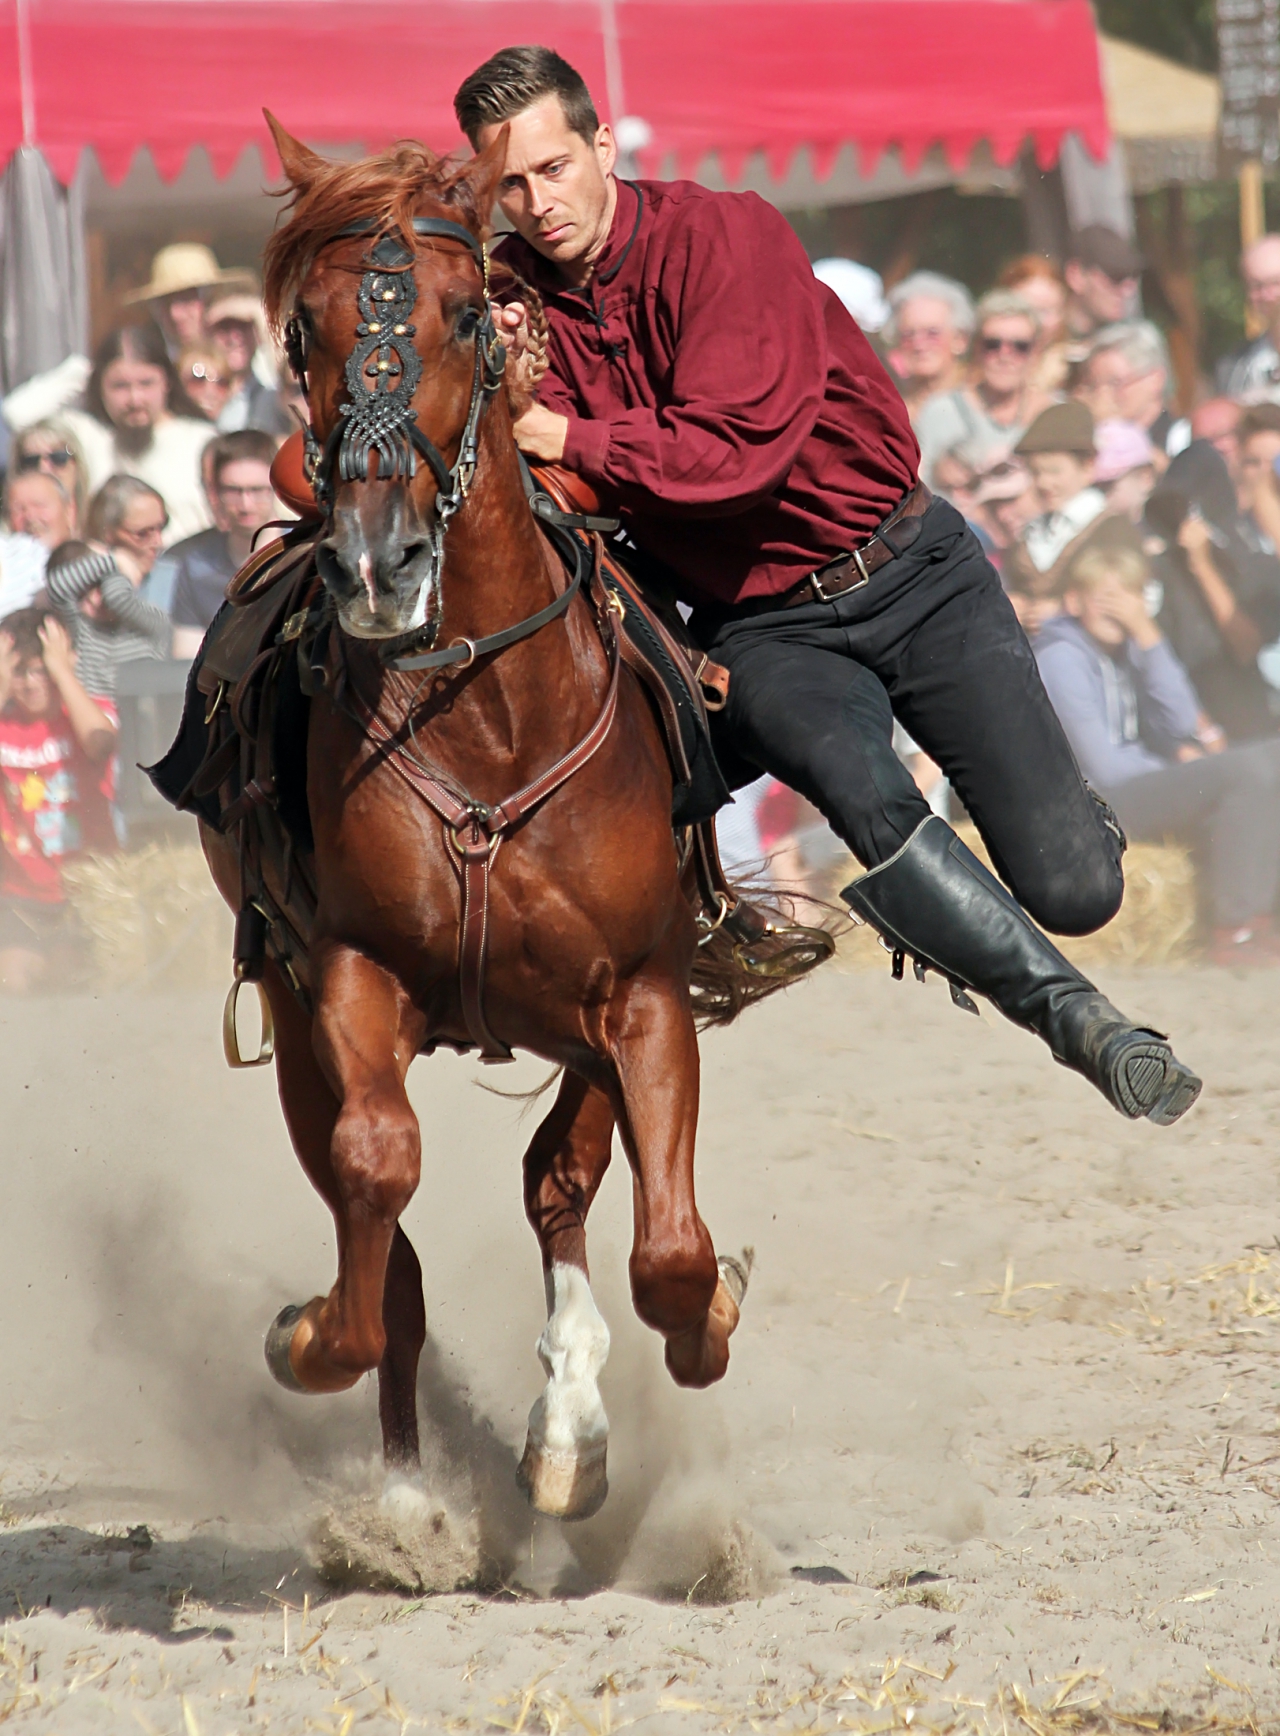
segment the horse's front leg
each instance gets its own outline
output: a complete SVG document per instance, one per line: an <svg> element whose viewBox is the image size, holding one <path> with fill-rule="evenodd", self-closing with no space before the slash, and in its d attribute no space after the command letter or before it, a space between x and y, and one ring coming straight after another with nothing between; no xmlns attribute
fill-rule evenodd
<svg viewBox="0 0 1280 1736"><path fill-rule="evenodd" d="M548 1381L530 1414L527 1443L517 1478L535 1510L564 1520L586 1518L598 1511L607 1494L606 1456L608 1424L597 1382L609 1351L609 1332L591 1293L586 1252L585 1219L609 1163L614 1114L607 1096L570 1071L565 1073L553 1108L535 1134L524 1161L526 1211L541 1246L549 1319L536 1347Z"/></svg>
<svg viewBox="0 0 1280 1736"><path fill-rule="evenodd" d="M327 1162L307 1165L335 1215L339 1258L337 1280L329 1294L282 1314L268 1341L268 1360L283 1383L313 1393L348 1389L388 1356L388 1325L394 1338L381 1409L388 1459L416 1460L416 1423L412 1421L412 1366L421 1343L420 1273L411 1247L398 1229L398 1220L415 1192L420 1172L420 1134L403 1083L418 1043L417 1017L393 978L367 957L329 944L315 953L318 987L311 1036L314 1063L336 1111L329 1116ZM298 1120L305 1117L309 1069L303 1056L288 1057L280 1084L297 1144Z"/></svg>
<svg viewBox="0 0 1280 1736"><path fill-rule="evenodd" d="M679 1385L703 1388L722 1378L729 1360L729 1338L736 1328L749 1265L732 1259L717 1259L712 1240L697 1210L694 1186L694 1154L699 1098L699 1054L686 980L673 972L633 980L612 1019L611 1047L617 1081L616 1119L634 1174L634 1237L630 1268L634 1304L641 1319L665 1337L667 1367Z"/></svg>

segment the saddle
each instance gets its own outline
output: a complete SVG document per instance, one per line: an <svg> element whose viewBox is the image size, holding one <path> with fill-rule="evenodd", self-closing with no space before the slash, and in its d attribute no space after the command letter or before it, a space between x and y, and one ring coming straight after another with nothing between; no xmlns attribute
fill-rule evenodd
<svg viewBox="0 0 1280 1736"><path fill-rule="evenodd" d="M224 1017L224 1048L230 1065L255 1065L271 1059L267 1035L257 1058L244 1059L235 1033L235 1001L242 982L259 982L269 955L307 1011L312 1011L308 943L317 904L306 788L306 744L310 698L326 683L341 691L344 668L333 652L334 618L314 560L322 529L313 516L256 553L236 577L191 669L180 730L168 753L147 772L163 797L238 842L242 890L233 951L235 979ZM782 929L735 893L718 859L713 815L731 796L712 750L707 713L723 704L728 678L694 646L678 615L661 610L603 545L594 514L584 513L555 476L532 478L531 505L580 579L585 571L598 620L617 620L617 654L638 676L659 720L673 775L672 824L704 945L731 946L740 965L764 978L792 978L831 954L833 943L823 930ZM511 1053L490 1034L483 1015L484 915L492 837L476 834L472 856L462 851L463 901L460 968L468 1032L484 1060L507 1060ZM509 826L558 787L561 779L542 788L543 779L514 796ZM434 785L417 790L450 827L449 793ZM389 763L406 773L389 747Z"/></svg>

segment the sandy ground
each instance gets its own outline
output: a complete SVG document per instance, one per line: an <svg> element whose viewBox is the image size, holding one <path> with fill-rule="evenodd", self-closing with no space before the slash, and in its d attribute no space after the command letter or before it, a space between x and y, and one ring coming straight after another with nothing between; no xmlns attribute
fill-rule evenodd
<svg viewBox="0 0 1280 1736"><path fill-rule="evenodd" d="M618 1162L592 1218L594 1282L615 1343L606 1376L612 1493L600 1517L572 1528L530 1518L511 1480L540 1373L533 1351L543 1308L535 1244L521 1217L518 1162L528 1130L512 1105L475 1090L476 1068L448 1056L417 1064L411 1084L427 1137L424 1185L405 1222L424 1260L431 1337L420 1386L441 1528L425 1544L425 1582L487 1562L501 1589L421 1596L331 1588L317 1575L316 1525L352 1526L376 1477L373 1386L336 1399L294 1399L271 1385L260 1337L275 1309L331 1283L331 1226L288 1151L269 1071L231 1075L219 1057L217 992L0 1002L0 1388L0 1720L35 1729L215 1733L425 1729L543 1731L877 1730L938 1725L1044 1733L1080 1727L1280 1726L1280 1203L1276 1202L1280 972L1236 976L1199 969L1105 979L1130 1013L1169 1029L1209 1082L1200 1106L1174 1131L1128 1125L1003 1021L954 1013L942 988L834 969L706 1042L699 1199L721 1249L755 1246L757 1269L725 1383L708 1394L677 1393L626 1297L629 1190ZM524 1061L499 1082L533 1084L546 1069Z"/></svg>

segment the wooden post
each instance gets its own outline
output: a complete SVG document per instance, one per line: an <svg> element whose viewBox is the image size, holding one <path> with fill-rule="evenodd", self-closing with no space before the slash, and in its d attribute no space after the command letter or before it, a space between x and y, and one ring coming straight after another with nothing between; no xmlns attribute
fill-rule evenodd
<svg viewBox="0 0 1280 1736"><path fill-rule="evenodd" d="M1258 158L1250 158L1241 163L1238 173L1241 247L1246 250L1263 236L1266 231L1263 165ZM1265 323L1250 309L1246 307L1245 316L1246 335L1251 340L1261 334Z"/></svg>

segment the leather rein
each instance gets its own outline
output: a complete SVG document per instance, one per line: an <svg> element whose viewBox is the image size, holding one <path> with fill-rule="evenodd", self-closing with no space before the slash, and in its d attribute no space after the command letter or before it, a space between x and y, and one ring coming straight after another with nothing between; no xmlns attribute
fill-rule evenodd
<svg viewBox="0 0 1280 1736"><path fill-rule="evenodd" d="M563 512L527 483L531 510L561 536L554 539L563 554L573 553L573 576L551 604L507 628L437 650L387 657L385 666L401 673L469 667L480 657L499 653L565 614L587 577L599 631L610 658L609 682L602 706L588 732L551 767L497 804L482 803L419 760L353 687L347 689L359 708L358 722L383 759L441 819L446 848L461 872L459 974L463 1020L483 1062L513 1061L513 1051L492 1032L484 1011L491 871L502 841L592 759L607 738L616 714L622 658L619 631L609 615L619 613L599 579L600 539L590 549L563 532L615 529L616 521ZM479 429L484 407L502 382L507 352L497 334L488 295L488 260L482 244L463 226L441 218L414 218L414 234L459 241L468 248L482 272L486 309L475 330L476 352L471 397L456 462L452 467L418 426L411 399L421 376L421 360L413 349L414 326L408 319L417 299L411 254L399 238L381 234L358 294L362 318L345 375L349 396L323 446L304 424L307 469L317 502L327 516L332 510L335 466L342 481L368 480L369 456L377 452L377 475L412 478L420 455L438 481L432 537L439 580L448 523L464 503L479 461ZM296 314L285 328L286 351L304 393L307 389L305 341ZM337 232L334 240L379 234L376 225L354 223Z"/></svg>

